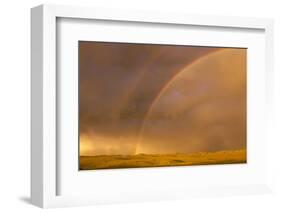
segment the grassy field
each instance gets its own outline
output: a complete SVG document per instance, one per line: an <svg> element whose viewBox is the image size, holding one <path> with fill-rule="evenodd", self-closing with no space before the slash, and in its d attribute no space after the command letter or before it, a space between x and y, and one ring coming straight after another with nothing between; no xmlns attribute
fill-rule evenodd
<svg viewBox="0 0 281 213"><path fill-rule="evenodd" d="M221 164L225 164L246 163L246 150L236 150L232 151L206 152L195 153L191 154L148 154L126 155L112 155L90 156L80 156L80 170L106 169L125 168L155 167L172 166L179 166L198 165Z"/></svg>

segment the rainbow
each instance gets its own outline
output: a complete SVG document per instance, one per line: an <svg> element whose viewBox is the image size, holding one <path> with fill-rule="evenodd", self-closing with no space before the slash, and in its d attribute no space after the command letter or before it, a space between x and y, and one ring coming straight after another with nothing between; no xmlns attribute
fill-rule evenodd
<svg viewBox="0 0 281 213"><path fill-rule="evenodd" d="M212 55L219 53L226 49L220 49L214 52L211 52L207 54L196 59L190 63L185 66L181 69L173 76L171 78L163 87L156 96L152 103L151 104L147 112L144 117L140 130L138 136L138 141L136 145L135 154L138 154L138 150L141 142L145 124L153 108L158 101L167 89L172 83L174 80L181 76L182 73L193 66L202 61L206 59Z"/></svg>

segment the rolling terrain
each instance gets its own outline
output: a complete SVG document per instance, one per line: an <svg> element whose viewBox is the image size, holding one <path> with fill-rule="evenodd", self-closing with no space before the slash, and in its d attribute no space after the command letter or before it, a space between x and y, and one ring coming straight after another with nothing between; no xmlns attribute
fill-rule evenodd
<svg viewBox="0 0 281 213"><path fill-rule="evenodd" d="M106 169L129 168L153 167L174 166L180 166L201 165L224 164L229 164L246 163L246 150L244 149L242 150L238 150L211 152L203 152L188 154L179 153L175 154L148 154L126 155L110 155L88 156L80 156L80 170Z"/></svg>

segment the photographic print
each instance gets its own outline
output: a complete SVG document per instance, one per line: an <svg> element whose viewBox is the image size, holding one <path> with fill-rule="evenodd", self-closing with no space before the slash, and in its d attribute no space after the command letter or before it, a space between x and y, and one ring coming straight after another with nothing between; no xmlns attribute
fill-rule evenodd
<svg viewBox="0 0 281 213"><path fill-rule="evenodd" d="M246 163L247 149L246 133L247 67L247 48L189 46L182 45L146 44L85 41L79 41L79 170L131 168L150 167L206 165Z"/></svg>

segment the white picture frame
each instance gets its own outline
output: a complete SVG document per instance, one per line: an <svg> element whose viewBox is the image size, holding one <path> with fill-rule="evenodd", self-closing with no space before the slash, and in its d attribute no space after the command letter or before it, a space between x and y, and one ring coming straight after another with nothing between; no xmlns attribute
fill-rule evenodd
<svg viewBox="0 0 281 213"><path fill-rule="evenodd" d="M268 135L272 124L271 120L273 69L273 23L272 19L208 16L198 15L155 13L143 11L129 11L68 6L42 5L31 9L31 39L32 43L31 50L32 61L31 66L32 97L31 110L31 199L32 203L43 208L69 206L99 204L99 203L134 202L146 200L158 200L173 199L202 196L218 196L225 195L262 193L271 191L269 161L267 161L265 147L269 146L271 141ZM138 189L133 190L129 183L125 191L111 190L97 189L98 195L83 194L85 190L77 194L60 192L60 187L66 180L60 177L60 173L64 172L65 160L61 160L60 153L58 149L58 134L57 129L59 100L58 89L61 82L57 77L59 49L58 36L60 29L58 24L61 19L76 20L88 20L115 21L119 23L138 23L166 26L167 30L173 31L173 26L191 26L214 29L218 28L230 32L234 30L241 30L261 32L263 34L255 41L261 45L260 59L260 76L266 76L266 78L254 78L248 75L248 79L253 86L249 89L259 88L264 97L251 100L252 102L259 101L261 108L256 113L263 114L255 121L250 117L252 123L259 121L264 121L262 125L256 126L254 130L258 132L256 137L261 141L258 149L253 149L253 161L259 157L264 161L261 166L254 171L253 176L248 176L248 180L258 174L261 178L257 177L252 184L248 181L235 182L230 180L224 184L220 184L200 186L200 175L195 173L195 178L191 179L193 187L187 185L181 188L174 185L167 187L160 180L158 185L150 191L141 182ZM137 176L145 175L144 178L152 178L151 173L161 179L172 172L183 175L188 167L156 170L152 168L144 170L134 170ZM129 182L128 172L124 171L103 173L103 178L110 181L115 177L122 177L124 182ZM68 190L76 190L80 187L75 187L74 178L70 178L66 186L74 186ZM87 181L98 173L92 173L81 179ZM206 175L207 171L211 172L210 167L202 167L205 171L202 175ZM225 172L225 168L215 169L219 172ZM235 173L235 166L228 171ZM169 180L176 177L170 174ZM72 167L68 163L66 167ZM64 36L59 39L66 39ZM255 42L250 45L255 46ZM254 96L250 94L250 99ZM59 161L63 161L61 165Z"/></svg>

